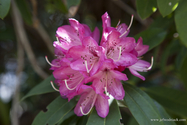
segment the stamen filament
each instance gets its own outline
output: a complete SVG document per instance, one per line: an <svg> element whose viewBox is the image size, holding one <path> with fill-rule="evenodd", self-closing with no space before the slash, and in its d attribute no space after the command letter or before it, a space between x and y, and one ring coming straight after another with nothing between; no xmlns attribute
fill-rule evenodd
<svg viewBox="0 0 187 125"><path fill-rule="evenodd" d="M54 90L59 92L59 89L56 89L52 81L50 82L52 87L53 87Z"/></svg>
<svg viewBox="0 0 187 125"><path fill-rule="evenodd" d="M121 52L122 48L120 45L119 49L119 53L118 58L117 60L113 59L110 55L108 58L110 58L114 60L115 61L119 61L119 60L121 56L122 50Z"/></svg>
<svg viewBox="0 0 187 125"><path fill-rule="evenodd" d="M57 40L60 46L61 47L65 50L68 50L64 48L61 44L58 37L56 37Z"/></svg>
<svg viewBox="0 0 187 125"><path fill-rule="evenodd" d="M67 79L63 80L65 81L65 84L68 90L72 90L76 89L77 86L81 83L84 78L84 76L74 88L69 88L69 87L67 83Z"/></svg>
<svg viewBox="0 0 187 125"><path fill-rule="evenodd" d="M118 37L121 37L127 33L127 32L130 28L132 24L133 20L133 16L134 17L132 14L131 19L129 26L125 32Z"/></svg>
<svg viewBox="0 0 187 125"><path fill-rule="evenodd" d="M88 74L92 69L93 67L95 62L93 63L90 69L88 69L88 65L86 60L85 59L85 64L87 72Z"/></svg>
<svg viewBox="0 0 187 125"><path fill-rule="evenodd" d="M80 110L83 115L88 115L92 109L93 105L87 113L85 113L83 112L82 107L83 106L80 106Z"/></svg>
<svg viewBox="0 0 187 125"><path fill-rule="evenodd" d="M109 95L107 91L107 87L104 87L105 91L105 94L108 96Z"/></svg>
<svg viewBox="0 0 187 125"><path fill-rule="evenodd" d="M47 56L45 56L45 58L48 64L54 67L59 67L61 66L52 65L54 64L50 63Z"/></svg>
<svg viewBox="0 0 187 125"><path fill-rule="evenodd" d="M151 63L150 67L147 68L147 70L150 70L152 68L154 60L153 55L151 58Z"/></svg>
<svg viewBox="0 0 187 125"><path fill-rule="evenodd" d="M120 21L119 19L117 26L116 24L116 28L119 26L120 22Z"/></svg>

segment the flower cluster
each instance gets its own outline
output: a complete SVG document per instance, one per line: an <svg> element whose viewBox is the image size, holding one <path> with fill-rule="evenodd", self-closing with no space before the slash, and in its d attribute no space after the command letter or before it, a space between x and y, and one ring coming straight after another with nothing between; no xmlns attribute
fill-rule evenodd
<svg viewBox="0 0 187 125"><path fill-rule="evenodd" d="M106 12L102 17L103 25L103 31L101 40L99 46L100 33L97 27L92 33L87 25L81 24L75 19L69 19L70 25L66 25L59 27L56 33L57 41L54 42L56 60L55 58L51 63L47 60L51 64L51 69L55 78L55 82L59 86L59 90L58 90L63 98L68 98L70 101L75 95L80 95L80 98L74 110L75 114L79 116L86 115L90 112L94 105L100 117L106 117L109 111L109 105L108 101L109 97L109 94L118 100L122 100L125 96L125 92L121 83L120 80L124 81L128 80L126 74L120 72L128 68L132 74L144 80L146 79L136 71L145 72L151 69L152 65L148 62L141 60L141 56L148 51L149 46L143 45L142 38L138 39L137 44L133 37L127 37L133 19L133 15L129 26L123 23L122 24L118 23L116 27L111 27L110 18Z"/></svg>

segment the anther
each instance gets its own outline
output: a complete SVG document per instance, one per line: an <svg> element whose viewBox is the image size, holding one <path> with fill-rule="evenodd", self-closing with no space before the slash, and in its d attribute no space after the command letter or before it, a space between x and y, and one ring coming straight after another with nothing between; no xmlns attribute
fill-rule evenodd
<svg viewBox="0 0 187 125"><path fill-rule="evenodd" d="M50 63L47 56L45 56L45 58L48 64L54 67L59 67L61 66L54 65Z"/></svg>
<svg viewBox="0 0 187 125"><path fill-rule="evenodd" d="M124 33L119 36L120 37L121 37L127 33L127 32L130 28L132 24L133 20L133 16L134 17L132 14L130 23L127 29Z"/></svg>
<svg viewBox="0 0 187 125"><path fill-rule="evenodd" d="M53 87L54 90L59 92L59 89L56 89L52 81L50 82L52 87Z"/></svg>
<svg viewBox="0 0 187 125"><path fill-rule="evenodd" d="M146 69L149 70L152 68L154 60L153 55L151 58L151 65Z"/></svg>

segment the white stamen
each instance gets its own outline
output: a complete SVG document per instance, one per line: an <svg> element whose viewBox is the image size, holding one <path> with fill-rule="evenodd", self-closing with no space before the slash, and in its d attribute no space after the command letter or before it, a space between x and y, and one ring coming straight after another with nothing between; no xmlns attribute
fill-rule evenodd
<svg viewBox="0 0 187 125"><path fill-rule="evenodd" d="M54 65L50 63L47 56L45 56L45 58L48 64L54 67L59 67L61 66Z"/></svg>
<svg viewBox="0 0 187 125"><path fill-rule="evenodd" d="M80 106L80 110L83 115L88 115L92 109L93 105L87 113L85 113L83 112L82 107L83 106Z"/></svg>
<svg viewBox="0 0 187 125"><path fill-rule="evenodd" d="M120 22L120 20L119 20L117 25L116 28L119 26Z"/></svg>
<svg viewBox="0 0 187 125"><path fill-rule="evenodd" d="M76 89L77 86L81 83L84 78L84 76L74 88L69 88L68 83L67 85L67 80L65 78L64 82L65 80L65 84L68 90L72 90Z"/></svg>
<svg viewBox="0 0 187 125"><path fill-rule="evenodd" d="M119 60L121 56L122 51L122 47L120 45L119 49L119 53L118 58L117 60L114 59L110 56L107 58L110 58L114 60L115 62L118 61L119 61Z"/></svg>
<svg viewBox="0 0 187 125"><path fill-rule="evenodd" d="M119 36L120 37L121 37L127 33L127 32L130 28L132 24L133 20L133 16L134 18L133 14L131 17L131 21L128 28L127 29L124 33Z"/></svg>
<svg viewBox="0 0 187 125"><path fill-rule="evenodd" d="M52 87L53 87L54 90L59 92L59 90L55 88L55 87L52 81L50 82Z"/></svg>
<svg viewBox="0 0 187 125"><path fill-rule="evenodd" d="M152 68L154 60L153 59L153 55L151 58L151 63L150 67L147 68L147 70L150 70Z"/></svg>
<svg viewBox="0 0 187 125"><path fill-rule="evenodd" d="M87 72L88 74L92 69L93 67L95 62L93 63L90 69L88 69L88 65L86 60L85 59L85 64Z"/></svg>
<svg viewBox="0 0 187 125"><path fill-rule="evenodd" d="M121 56L122 50L121 52L122 47L120 46L119 50L119 54L117 62L118 60L119 62L119 60Z"/></svg>
<svg viewBox="0 0 187 125"><path fill-rule="evenodd" d="M58 37L56 37L57 40L60 46L61 47L65 50L68 50L64 48L61 44Z"/></svg>
<svg viewBox="0 0 187 125"><path fill-rule="evenodd" d="M105 93L108 97L109 93L107 91L107 87L104 87L105 91Z"/></svg>

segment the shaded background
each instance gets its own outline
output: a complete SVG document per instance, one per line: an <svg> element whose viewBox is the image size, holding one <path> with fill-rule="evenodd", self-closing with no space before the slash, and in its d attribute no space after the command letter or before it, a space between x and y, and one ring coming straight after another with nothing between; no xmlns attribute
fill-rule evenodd
<svg viewBox="0 0 187 125"><path fill-rule="evenodd" d="M111 18L112 26L116 26L119 20L123 23L129 25L132 13L134 16L134 20L129 35L138 38L139 33L152 27L162 28L160 37L150 33L145 33L142 35L154 41L159 39L158 46L151 50L143 57L145 61L150 61L151 56L154 56L154 66L152 70L144 74L146 77L146 81L143 81L138 78L134 77L127 71L125 72L129 78L128 82L143 88L151 86L163 86L185 91L187 86L186 79L186 69L187 65L186 52L186 47L181 43L176 30L173 13L163 18L158 10L144 20L141 19L136 10L136 0L68 0L70 1L63 0L14 0L11 4L9 13L4 19L0 19L0 100L0 124L3 125L15 124L26 125L30 125L37 114L40 110L46 110L45 108L53 99L59 95L58 93L46 94L39 96L34 96L20 102L20 99L30 90L53 72L49 70L50 67L45 60L45 56L47 55L50 61L54 59L53 47L52 43L56 40L55 36L57 28L60 26L68 24L68 18L75 18L81 23L87 24L92 30L97 26L102 34L102 23L101 16L107 11ZM127 109L121 108L122 118L121 122L127 124L133 124L131 118L132 116ZM185 122L176 124L186 124ZM176 114L171 116L176 117Z"/></svg>

